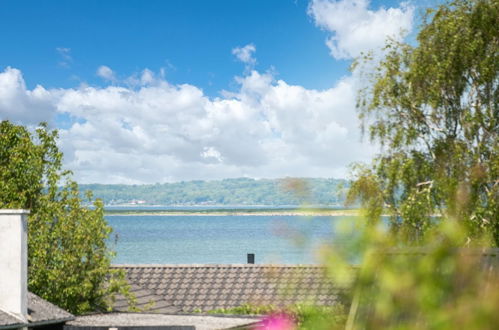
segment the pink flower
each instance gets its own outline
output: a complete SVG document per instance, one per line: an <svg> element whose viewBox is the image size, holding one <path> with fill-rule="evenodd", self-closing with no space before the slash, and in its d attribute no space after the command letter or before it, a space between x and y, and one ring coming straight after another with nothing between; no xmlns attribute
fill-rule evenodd
<svg viewBox="0 0 499 330"><path fill-rule="evenodd" d="M294 318L289 315L285 313L274 313L276 314L271 314L262 319L254 329L255 330L293 330L297 329Z"/></svg>

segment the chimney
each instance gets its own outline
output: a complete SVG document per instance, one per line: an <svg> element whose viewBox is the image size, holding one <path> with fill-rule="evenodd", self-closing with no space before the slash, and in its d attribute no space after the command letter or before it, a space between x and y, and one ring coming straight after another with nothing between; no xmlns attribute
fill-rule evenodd
<svg viewBox="0 0 499 330"><path fill-rule="evenodd" d="M26 321L27 315L27 217L30 211L18 209L0 209L0 309L6 312L11 313Z"/></svg>
<svg viewBox="0 0 499 330"><path fill-rule="evenodd" d="M248 253L247 256L247 264L254 264L255 262L255 254L251 253Z"/></svg>

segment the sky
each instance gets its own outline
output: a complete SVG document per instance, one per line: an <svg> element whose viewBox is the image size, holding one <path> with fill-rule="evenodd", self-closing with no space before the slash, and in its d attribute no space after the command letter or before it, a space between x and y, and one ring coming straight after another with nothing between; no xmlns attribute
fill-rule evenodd
<svg viewBox="0 0 499 330"><path fill-rule="evenodd" d="M73 171L75 179L81 183L117 183L134 184L246 177L258 178L311 177L345 178L348 174L348 165L354 162L369 162L378 149L361 137L355 104L356 93L364 82L356 71L348 71L353 59L363 52L371 51L379 55L387 37L410 41L417 31L418 14L430 1L306 0L172 0L168 1L118 0L26 1L0 0L0 120L8 120L33 128L43 120L59 132L59 145L64 154L64 167Z"/></svg>

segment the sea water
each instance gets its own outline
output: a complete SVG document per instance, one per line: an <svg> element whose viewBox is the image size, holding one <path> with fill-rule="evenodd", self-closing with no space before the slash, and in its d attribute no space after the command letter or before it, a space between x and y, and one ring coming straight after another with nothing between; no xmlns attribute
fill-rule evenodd
<svg viewBox="0 0 499 330"><path fill-rule="evenodd" d="M246 255L253 252L257 263L304 264L319 263L318 251L321 246L332 241L335 235L335 225L342 217L319 216L315 217L268 215L184 215L180 216L160 215L107 215L106 219L114 230L108 245L118 253L112 262L116 264L213 264L246 263Z"/></svg>

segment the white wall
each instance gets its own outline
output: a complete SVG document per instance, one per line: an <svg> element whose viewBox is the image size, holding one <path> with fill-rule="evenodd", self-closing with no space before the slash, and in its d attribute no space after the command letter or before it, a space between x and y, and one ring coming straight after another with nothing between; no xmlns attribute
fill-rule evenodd
<svg viewBox="0 0 499 330"><path fill-rule="evenodd" d="M26 320L27 312L27 217L30 211L24 210L14 210L0 209L0 307L3 311L11 313Z"/></svg>

